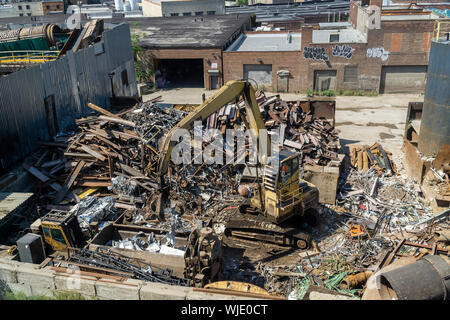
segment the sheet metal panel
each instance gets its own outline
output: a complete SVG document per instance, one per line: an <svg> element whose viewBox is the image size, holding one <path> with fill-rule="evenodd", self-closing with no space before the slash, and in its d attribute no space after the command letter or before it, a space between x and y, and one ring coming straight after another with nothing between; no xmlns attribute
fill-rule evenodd
<svg viewBox="0 0 450 320"><path fill-rule="evenodd" d="M444 42L437 43L433 41L431 46L426 86L418 146L419 151L427 155L435 155L438 151L442 144L450 144L450 74L450 42Z"/></svg>
<svg viewBox="0 0 450 320"><path fill-rule="evenodd" d="M111 87L109 73L116 71L114 82L118 89L116 95L126 95L137 96L137 88L129 28L128 24L121 24L113 29L104 32L103 37L105 52L96 55L95 48L90 47L74 53L69 52L63 57L55 61L31 67L0 78L0 136L2 143L0 150L0 170L12 166L17 161L28 155L38 147L37 140L49 140L50 136L48 130L44 99L54 94L55 106L59 128L64 131L74 130L75 119L90 113L87 103L91 102L105 108L110 107ZM120 71L127 69L129 85L123 86L120 77Z"/></svg>

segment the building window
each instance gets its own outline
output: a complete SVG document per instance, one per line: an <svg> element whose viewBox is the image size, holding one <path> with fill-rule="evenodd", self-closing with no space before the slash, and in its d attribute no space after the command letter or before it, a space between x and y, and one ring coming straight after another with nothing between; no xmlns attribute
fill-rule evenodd
<svg viewBox="0 0 450 320"><path fill-rule="evenodd" d="M23 13L20 13L19 16L23 17Z"/></svg>
<svg viewBox="0 0 450 320"><path fill-rule="evenodd" d="M122 83L124 86L128 86L129 85L127 71L126 69L121 72Z"/></svg>
<svg viewBox="0 0 450 320"><path fill-rule="evenodd" d="M184 11L183 16L191 16L191 12L185 12Z"/></svg>
<svg viewBox="0 0 450 320"><path fill-rule="evenodd" d="M344 82L349 83L357 83L358 81L357 72L358 74L358 67L356 66L345 66L344 71Z"/></svg>
<svg viewBox="0 0 450 320"><path fill-rule="evenodd" d="M27 13L27 16L31 16L31 13Z"/></svg>
<svg viewBox="0 0 450 320"><path fill-rule="evenodd" d="M198 11L200 12L195 12L196 17L197 16L199 16L203 15L203 11Z"/></svg>
<svg viewBox="0 0 450 320"><path fill-rule="evenodd" d="M329 42L339 42L339 34L330 34Z"/></svg>
<svg viewBox="0 0 450 320"><path fill-rule="evenodd" d="M207 14L210 15L215 15L215 11L207 11Z"/></svg>
<svg viewBox="0 0 450 320"><path fill-rule="evenodd" d="M56 8L59 9L60 9L60 5L56 5Z"/></svg>
<svg viewBox="0 0 450 320"><path fill-rule="evenodd" d="M177 16L180 14L178 13L172 13L169 15L173 16Z"/></svg>
<svg viewBox="0 0 450 320"><path fill-rule="evenodd" d="M18 7L19 10L22 10L22 6L20 4Z"/></svg>
<svg viewBox="0 0 450 320"><path fill-rule="evenodd" d="M48 5L46 5L46 9L49 10L50 8L50 6Z"/></svg>
<svg viewBox="0 0 450 320"><path fill-rule="evenodd" d="M30 6L28 5L26 5L26 9L30 9Z"/></svg>

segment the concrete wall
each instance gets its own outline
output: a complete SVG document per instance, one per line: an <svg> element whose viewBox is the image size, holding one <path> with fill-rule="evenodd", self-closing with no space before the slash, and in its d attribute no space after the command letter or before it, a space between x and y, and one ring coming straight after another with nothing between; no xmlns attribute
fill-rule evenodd
<svg viewBox="0 0 450 320"><path fill-rule="evenodd" d="M131 279L127 279L123 281L119 281L107 277L103 278L95 277L91 275L81 274L79 278L67 273L57 272L50 267L39 269L37 265L4 259L0 259L0 288L5 287L14 292L19 292L29 295L43 295L52 296L56 291L68 292L66 291L78 292L85 297L103 300L233 300L252 299L250 298L232 295L208 293L196 291L190 287L173 286Z"/></svg>
<svg viewBox="0 0 450 320"><path fill-rule="evenodd" d="M141 7L142 5L142 11L144 16L153 17L161 17L162 15L162 10L161 5L160 3L156 3L150 0L142 0Z"/></svg>
<svg viewBox="0 0 450 320"><path fill-rule="evenodd" d="M70 51L64 56L58 60L38 65L4 76L0 78L0 139L5 142L0 152L0 169L8 167L32 152L38 147L37 140L49 140L50 133L47 127L47 119L45 103L45 99L54 96L58 126L60 130L67 130L75 125L75 119L87 115L90 110L87 106L88 101L108 109L110 104L109 99L112 95L111 82L108 74L114 72L113 80L115 95L137 96L137 87L129 28L128 24L121 24L111 30L104 32L102 41L90 47L74 53ZM129 86L122 85L121 76L122 70L127 70Z"/></svg>
<svg viewBox="0 0 450 320"><path fill-rule="evenodd" d="M214 11L216 15L220 15L225 14L225 2L222 0L193 0L189 1L161 1L162 12L162 16L171 16L172 13L175 13L181 16L185 13L190 12L193 17L196 12L203 12L203 15L207 15L207 11Z"/></svg>
<svg viewBox="0 0 450 320"><path fill-rule="evenodd" d="M203 15L207 15L209 11L214 11L216 15L221 15L225 14L225 2L222 0L202 0L180 1L168 1L154 2L151 0L142 0L142 6L143 14L146 16L152 17L171 16L171 14L178 14L178 16L183 16L183 13L190 13L191 16L195 16L195 12L203 12Z"/></svg>

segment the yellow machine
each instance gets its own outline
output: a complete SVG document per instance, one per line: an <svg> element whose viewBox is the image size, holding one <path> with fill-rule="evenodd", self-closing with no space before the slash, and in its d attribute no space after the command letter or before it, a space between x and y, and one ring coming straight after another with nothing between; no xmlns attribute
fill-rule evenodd
<svg viewBox="0 0 450 320"><path fill-rule="evenodd" d="M41 227L43 236L46 243L55 251L63 251L69 247L80 248L84 246L84 238L76 216L77 215L62 211L53 210L41 218Z"/></svg>
<svg viewBox="0 0 450 320"><path fill-rule="evenodd" d="M233 220L228 223L225 232L226 236L250 240L259 240L283 245L294 246L304 249L309 246L309 235L303 232L299 232L297 227L283 227L279 225L296 215L303 216L308 209L316 207L319 198L317 188L313 185L300 179L300 154L286 150L281 150L279 154L279 166L268 163L271 149L269 136L267 142L268 157L261 159L263 170L263 183L258 187L249 203L241 207L246 211L261 213L266 219L256 219L249 217ZM255 90L248 81L229 81L212 96L170 130L163 143L160 155L159 172L162 186L164 183L164 177L168 167L173 146L172 136L177 129L189 129L195 121L203 121L229 102L238 101L242 95L245 105L245 115L242 119L248 129L253 129L259 138L260 130L266 130L255 95Z"/></svg>

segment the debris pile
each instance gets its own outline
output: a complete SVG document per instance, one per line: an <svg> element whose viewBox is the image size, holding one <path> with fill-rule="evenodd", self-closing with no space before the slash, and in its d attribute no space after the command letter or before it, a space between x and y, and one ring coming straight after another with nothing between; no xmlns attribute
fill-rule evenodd
<svg viewBox="0 0 450 320"><path fill-rule="evenodd" d="M354 216L362 217L369 220L377 233L381 233L386 230L400 228L404 228L432 215L432 212L422 194L420 187L405 175L399 176L378 176L376 169L372 168L364 174L352 169L348 171L348 175L340 187L336 202L344 209L349 212Z"/></svg>
<svg viewBox="0 0 450 320"><path fill-rule="evenodd" d="M338 160L338 152L340 148L338 136L332 124L326 119L322 117L318 118L314 114L313 108L310 101L302 101L289 102L281 100L279 95L268 97L265 96L264 92L259 92L256 99L265 125L268 130L278 130L281 149L295 150L302 153L302 162L309 164L325 165L332 161ZM206 125L206 129L219 129L223 135L227 129L236 129L241 126L243 126L242 117L245 116L244 102L241 98L240 102L227 104L218 111L207 118Z"/></svg>
<svg viewBox="0 0 450 320"><path fill-rule="evenodd" d="M351 165L359 171L367 172L370 169L374 168L379 176L383 173L385 173L388 175L392 174L396 174L395 166L391 159L390 160L391 153L387 152L383 149L382 145L377 142L373 145L369 147L361 145L349 145L350 153L350 161Z"/></svg>
<svg viewBox="0 0 450 320"><path fill-rule="evenodd" d="M89 229L90 224L94 222L98 222L100 230L104 225L99 224L105 221L112 221L116 218L116 214L113 209L114 201L113 197L109 196L99 199L95 196L86 196L70 210L71 213L75 213L78 219L81 228L86 230Z"/></svg>
<svg viewBox="0 0 450 320"><path fill-rule="evenodd" d="M40 142L47 148L34 163L24 164L25 169L42 182L36 189L42 209L74 210L84 226L119 216L122 224L158 229L165 237L166 244L157 241L151 233L145 241L138 236L109 243L112 247L143 251L185 254L186 263L185 279L164 278L165 283L177 283L203 286L207 280L219 278L219 274L234 280L244 277L250 282L262 282L267 291L287 296L294 290L299 298L309 285L321 286L355 297L361 297L367 279L380 265L386 255L410 254L417 259L419 253L412 244L403 252L395 251L401 239L429 248L440 239L449 239L442 225L448 216L439 221L435 220L419 186L404 176L398 174L389 154L378 142L372 146L350 146L350 167L340 177L336 206L320 205L317 211L319 226L311 230L315 250L297 253L300 258L288 265L280 266L265 264L249 267L250 263L229 264L221 274L221 251L220 240L213 230L220 236L228 219L245 199L241 194L248 192L240 183L245 165L209 165L192 163L183 165L170 164L167 173L163 178L164 192L160 190L158 170L162 142L168 131L187 115L183 112L156 104L150 101L115 114L92 104L88 106L101 114L77 120L78 128L76 133L55 137L54 142ZM266 128L280 130L283 147L301 152L303 164L327 165L338 159L339 139L332 125L324 118L316 117L309 103L282 101L279 96L267 97L261 91L257 98ZM239 101L225 106L204 120L202 130L204 148L212 141L205 132L214 128L224 133L226 129L244 127L245 112L244 101ZM120 262L121 257L115 255L117 271L133 273L135 278L156 281L165 274L154 274L145 266L138 266L132 261ZM87 263L100 267L112 253L80 251L73 261ZM186 248L176 248L175 237L190 234ZM207 231L197 231L206 226Z"/></svg>
<svg viewBox="0 0 450 320"><path fill-rule="evenodd" d="M175 248L172 241L167 238L160 240L162 241L156 239L154 233L150 233L146 241L141 239L141 237L146 235L142 232L137 234L132 237L116 241L112 240L106 244L116 248L133 250L140 251L147 251L155 253L184 256L185 252L185 248L181 247L179 248Z"/></svg>

